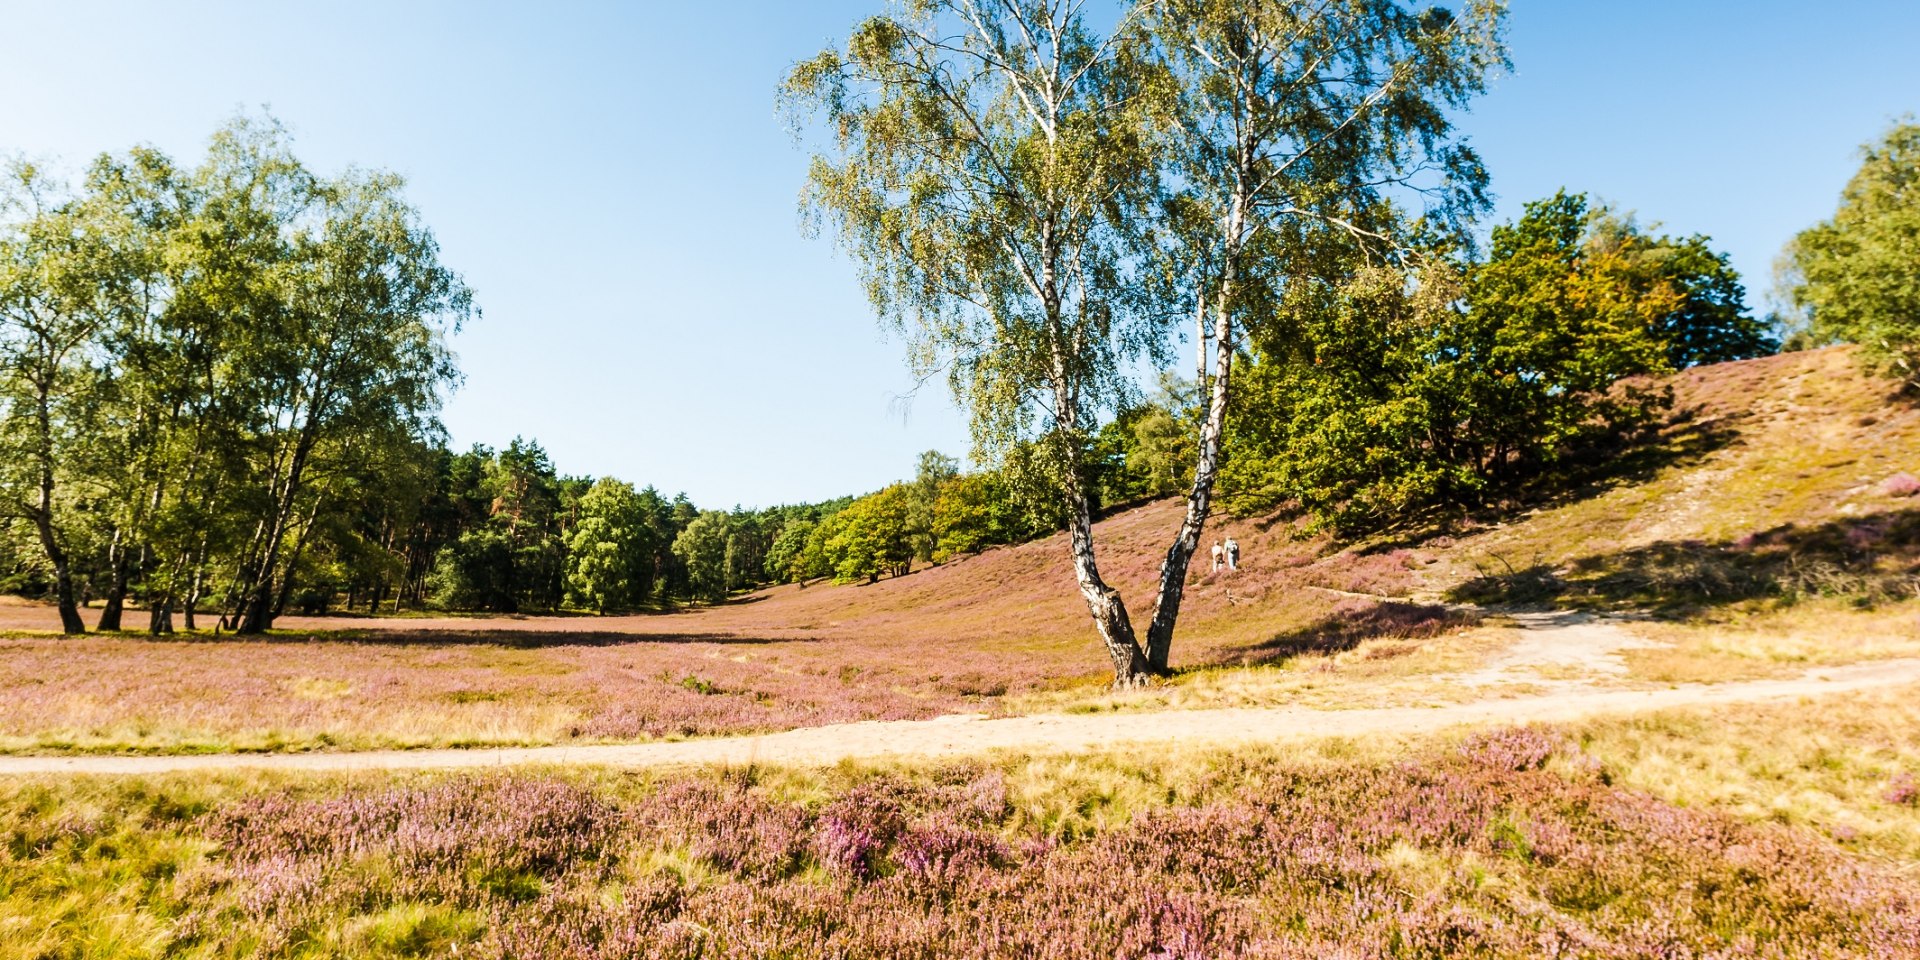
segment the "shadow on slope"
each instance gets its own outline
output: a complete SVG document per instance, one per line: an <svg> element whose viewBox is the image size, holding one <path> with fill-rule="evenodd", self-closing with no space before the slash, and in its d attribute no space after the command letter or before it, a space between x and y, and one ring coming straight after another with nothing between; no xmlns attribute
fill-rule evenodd
<svg viewBox="0 0 1920 960"><path fill-rule="evenodd" d="M1593 500L1618 489L1646 484L1666 473L1705 464L1714 454L1743 441L1742 423L1752 417L1747 410L1705 415L1701 406L1688 403L1684 398L1676 402L1664 422L1631 434L1594 437L1579 447L1563 451L1559 461L1516 481L1507 493L1476 505L1427 508L1369 529L1351 531L1367 541L1352 552L1363 555L1389 552L1423 544L1453 533L1507 522L1532 512Z"/></svg>
<svg viewBox="0 0 1920 960"><path fill-rule="evenodd" d="M343 643L387 647L486 646L527 650L572 647L611 647L637 645L709 644L746 646L806 642L806 638L780 638L742 635L724 632L665 632L653 633L594 630L452 628L437 626L408 628L376 627L278 629L263 635L184 633L155 637L139 631L104 635L126 640L149 640L159 643L257 643L273 645L295 645L319 643Z"/></svg>
<svg viewBox="0 0 1920 960"><path fill-rule="evenodd" d="M1843 517L1812 525L1787 524L1715 544L1696 540L1663 541L1622 551L1584 556L1557 568L1544 564L1487 572L1452 589L1447 598L1463 602L1645 608L1681 614L1749 600L1770 599L1788 603L1814 596L1847 598L1868 605L1920 596L1920 507L1856 517Z"/></svg>

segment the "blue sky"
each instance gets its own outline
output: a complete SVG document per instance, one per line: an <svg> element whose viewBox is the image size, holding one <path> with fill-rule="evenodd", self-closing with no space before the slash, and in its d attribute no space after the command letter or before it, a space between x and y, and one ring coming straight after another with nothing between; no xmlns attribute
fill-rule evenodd
<svg viewBox="0 0 1920 960"><path fill-rule="evenodd" d="M788 65L829 42L883 0L741 3L63 2L0 2L0 152L78 163L99 152L146 142L195 160L208 133L238 110L266 105L294 131L301 156L322 171L357 165L397 170L442 243L444 258L473 285L486 316L455 339L467 380L444 414L456 444L537 437L565 472L615 476L689 494L703 506L764 505L870 490L907 473L918 450L966 451L965 428L938 385L911 399L901 346L884 337L832 243L803 237L795 206L807 159L776 118L774 89ZM1904 0L1705 2L1701 0L1515 0L1510 35L1514 67L1462 123L1492 170L1500 220L1563 185L1592 193L1679 233L1706 233L1732 255L1759 307L1776 253L1793 232L1831 213L1859 145L1920 104L1920 3Z"/></svg>

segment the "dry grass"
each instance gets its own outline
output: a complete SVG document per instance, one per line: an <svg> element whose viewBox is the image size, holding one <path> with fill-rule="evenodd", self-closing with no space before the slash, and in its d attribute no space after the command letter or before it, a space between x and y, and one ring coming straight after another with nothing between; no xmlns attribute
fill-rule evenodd
<svg viewBox="0 0 1920 960"><path fill-rule="evenodd" d="M1497 526L1474 530L1455 538L1424 581L1429 590L1447 590L1482 576L1559 581L1518 600L1577 600L1586 586L1607 602L1658 603L1674 598L1698 605L1718 605L1762 595L1854 594L1863 591L1912 596L1916 568L1895 521L1913 507L1889 479L1920 468L1920 408L1894 397L1888 384L1860 373L1851 348L1832 348L1687 370L1673 380L1680 419L1667 433L1670 460L1644 473L1574 493ZM1785 546L1788 553L1822 553L1796 565L1743 562L1769 553L1769 546Z"/></svg>
<svg viewBox="0 0 1920 960"><path fill-rule="evenodd" d="M1514 631L1503 627L1476 625L1469 617L1437 616L1406 628L1388 630L1330 648L1306 649L1276 661L1183 670L1165 684L1147 690L1116 692L1103 688L1066 689L1009 697L1000 707L1007 713L1060 712L1081 713L1243 707L1301 706L1323 709L1354 709L1460 703L1483 697L1487 691L1458 683L1458 677L1512 643ZM1502 689L1502 695L1514 695L1516 689Z"/></svg>
<svg viewBox="0 0 1920 960"><path fill-rule="evenodd" d="M1584 749L1600 761L1612 782L1686 806L1721 809L1751 820L1765 820L1818 830L1840 846L1893 862L1910 873L1920 874L1920 796L1899 788L1920 775L1920 688L1906 688L1782 705L1675 712L1587 724L1579 733Z"/></svg>
<svg viewBox="0 0 1920 960"><path fill-rule="evenodd" d="M1621 651L1634 678L1661 683L1709 683L1788 676L1816 667L1920 656L1920 600L1863 609L1850 602L1828 599L1787 607L1732 611L1716 617L1673 622L1637 622L1632 629L1658 646Z"/></svg>

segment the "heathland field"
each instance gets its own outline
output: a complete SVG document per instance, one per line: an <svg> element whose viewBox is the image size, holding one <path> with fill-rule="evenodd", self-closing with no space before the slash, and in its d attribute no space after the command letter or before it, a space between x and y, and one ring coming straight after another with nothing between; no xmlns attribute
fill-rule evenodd
<svg viewBox="0 0 1920 960"><path fill-rule="evenodd" d="M0 956L17 957L1538 957L1920 957L1920 483L1920 411L1855 371L1853 353L1839 348L1694 369L1674 380L1677 415L1661 436L1552 496L1453 523L1447 533L1338 544L1284 516L1237 518L1213 529L1243 544L1240 571L1194 574L1167 683L1116 694L1056 536L862 586L790 585L679 613L618 617L284 618L269 636L54 636L50 610L23 602L0 609L0 844ZM1129 598L1143 596L1180 507L1161 501L1113 513L1097 527L1104 571ZM673 740L772 744L712 763L592 750ZM117 755L144 755L140 776L82 775ZM283 755L342 759L332 771L274 768ZM203 754L233 754L215 770L163 772ZM768 742L720 739L828 726ZM527 757L486 747L565 747Z"/></svg>
<svg viewBox="0 0 1920 960"><path fill-rule="evenodd" d="M196 753L592 743L762 732L852 721L922 719L957 713L1011 714L1237 706L1391 707L1554 693L1573 687L1641 687L1795 677L1810 668L1920 655L1914 594L1920 554L1920 504L1897 479L1920 464L1920 410L1887 401L1887 387L1854 372L1851 352L1839 348L1694 369L1675 380L1677 417L1664 436L1575 491L1439 535L1337 546L1280 517L1231 519L1211 529L1244 545L1240 571L1193 575L1168 685L1116 696L1064 556L1064 535L990 551L866 586L788 585L687 612L619 617L286 618L264 639L194 635L160 641L135 633L56 638L51 610L25 603L0 607L0 625L18 632L0 642L0 750L16 753ZM1180 505L1163 501L1119 512L1097 526L1104 572L1129 598L1145 597ZM1578 612L1544 619L1524 610Z"/></svg>

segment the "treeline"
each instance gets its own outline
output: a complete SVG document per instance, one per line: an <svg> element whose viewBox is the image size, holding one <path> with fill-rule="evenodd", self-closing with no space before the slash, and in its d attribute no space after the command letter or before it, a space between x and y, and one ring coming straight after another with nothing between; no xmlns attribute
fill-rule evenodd
<svg viewBox="0 0 1920 960"><path fill-rule="evenodd" d="M815 517L790 523L774 542L766 566L775 581L803 583L814 578L831 578L839 582L876 581L883 575L901 576L916 564L940 563L958 555L975 553L989 546L1022 542L1060 529L1060 521L1034 499L1021 497L1017 477L1004 470L962 474L957 461L932 450L921 456L915 478L834 506Z"/></svg>
<svg viewBox="0 0 1920 960"><path fill-rule="evenodd" d="M438 245L392 174L358 170L327 177L296 158L285 130L271 119L239 118L212 136L205 159L191 167L149 147L97 158L72 186L23 161L9 165L0 210L0 587L54 600L65 632L84 632L83 604L101 602L97 629L122 630L129 606L145 607L148 631L206 628L260 633L288 610L441 608L479 611L630 610L707 597L769 581L764 558L790 520L817 520L835 506L699 512L688 500L619 482L560 476L535 442L451 452L438 416L443 396L460 378L446 339L477 311L462 278L440 262Z"/></svg>
<svg viewBox="0 0 1920 960"><path fill-rule="evenodd" d="M791 520L775 540L764 567L771 582L804 582L821 577L841 583L867 582L908 573L917 565L939 564L995 546L1018 544L1066 529L1068 521L1043 456L1029 444L1010 450L998 467L963 473L957 460L932 450L921 455L914 478L890 485L874 493L817 508L818 516ZM1156 396L1126 408L1103 427L1080 461L1075 479L1097 512L1179 492L1188 478L1181 472L1194 444L1191 428L1191 384L1168 375Z"/></svg>
<svg viewBox="0 0 1920 960"><path fill-rule="evenodd" d="M683 493L672 497L612 477L594 478L560 475L537 442L516 439L498 451L479 445L464 453L434 452L430 481L413 501L396 501L382 510L407 519L399 538L384 541L374 557L346 553L307 573L304 609L318 612L338 603L376 613L382 606L501 612L577 610L607 613L663 608L687 600L719 600L734 591L773 582L767 557L783 532L837 510L852 498L819 505L700 511ZM397 526L385 516L361 521L365 530L391 531Z"/></svg>

